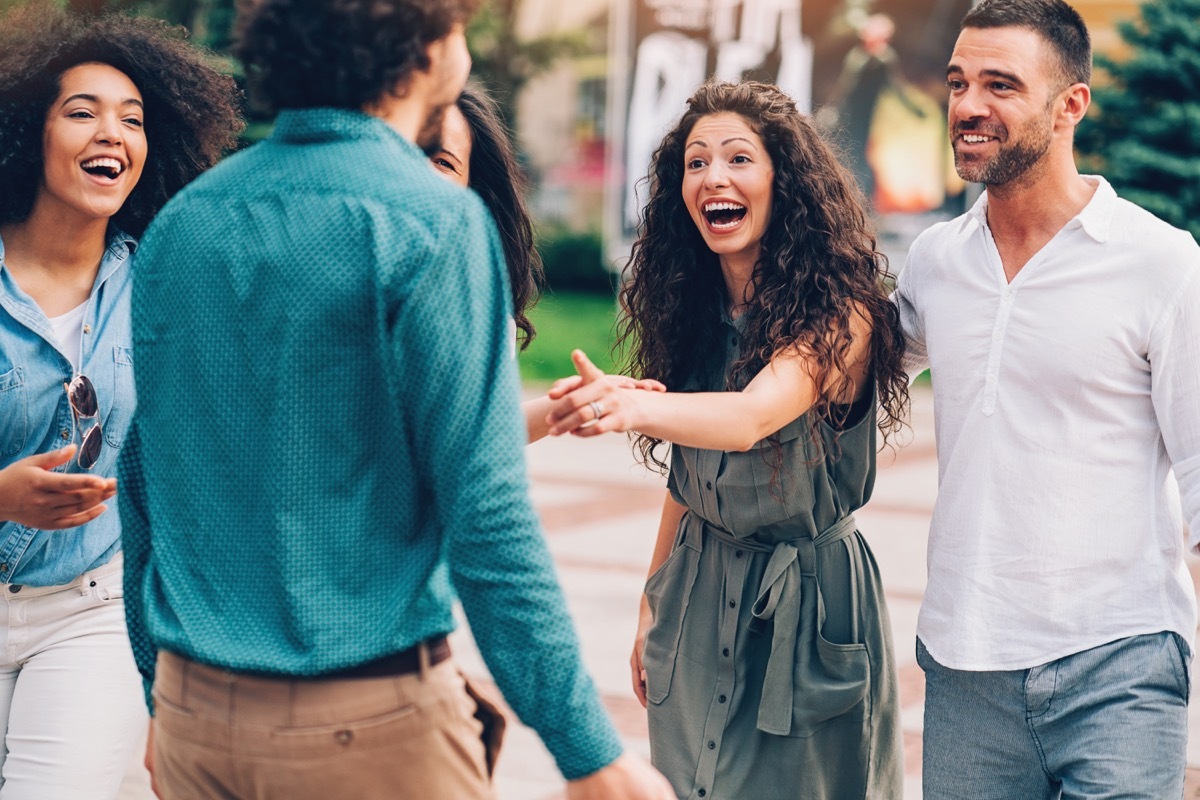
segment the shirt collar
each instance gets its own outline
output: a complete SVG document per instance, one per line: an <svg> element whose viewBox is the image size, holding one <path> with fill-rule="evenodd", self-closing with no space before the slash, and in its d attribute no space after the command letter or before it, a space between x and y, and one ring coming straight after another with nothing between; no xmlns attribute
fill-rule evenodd
<svg viewBox="0 0 1200 800"><path fill-rule="evenodd" d="M333 108L311 108L307 109L288 109L281 111L277 117L271 137L274 141L290 144L299 144L364 139L394 142L415 156L424 157L419 148L382 120L357 110Z"/></svg>
<svg viewBox="0 0 1200 800"><path fill-rule="evenodd" d="M1085 206L1065 227L1080 227L1097 242L1102 243L1109 239L1111 223L1116 207L1117 196L1114 189L1101 175L1081 175L1087 182L1096 186L1093 196ZM987 227L987 192L984 191L968 212L968 216L974 220L980 227Z"/></svg>
<svg viewBox="0 0 1200 800"><path fill-rule="evenodd" d="M110 224L107 248L114 255L120 257L124 257L133 253L136 249L138 245L137 239L118 228L114 225Z"/></svg>
<svg viewBox="0 0 1200 800"><path fill-rule="evenodd" d="M1096 185L1096 189L1090 201L1075 218L1086 233L1099 243L1104 243L1109 239L1112 220L1116 210L1118 197L1115 191L1103 177L1096 175L1083 175L1085 180Z"/></svg>

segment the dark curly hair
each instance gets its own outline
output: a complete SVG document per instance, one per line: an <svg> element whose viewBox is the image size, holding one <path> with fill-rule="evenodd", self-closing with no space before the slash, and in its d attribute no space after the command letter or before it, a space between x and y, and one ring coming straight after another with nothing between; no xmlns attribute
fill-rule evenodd
<svg viewBox="0 0 1200 800"><path fill-rule="evenodd" d="M455 23L466 23L480 0L238 0L238 15L233 53L244 65L252 99L267 110L329 107L359 110L395 91L404 89L412 72L429 68L426 46L448 35Z"/></svg>
<svg viewBox="0 0 1200 800"><path fill-rule="evenodd" d="M470 187L479 194L497 223L505 255L512 292L514 318L519 331L520 349L525 350L537 332L525 312L537 300L543 277L541 259L534 245L534 228L524 200L529 185L519 165L509 137L495 102L480 85L469 83L455 104L466 120L472 137L471 153L468 166Z"/></svg>
<svg viewBox="0 0 1200 800"><path fill-rule="evenodd" d="M869 370L875 381L884 438L903 427L908 405L907 377L900 364L904 346L898 313L888 297L886 259L879 253L854 179L790 97L771 84L708 81L693 94L684 115L655 152L649 175L650 195L620 295L623 312L617 348L627 347L630 375L659 379L675 392L712 368L713 354L725 352L717 337L725 290L718 257L708 248L684 204L681 192L686 141L696 121L710 114L735 113L762 139L774 169L772 210L748 291L744 344L726 384L729 390L740 390L783 348L798 346L813 353L815 384L828 388L815 404L816 419L844 422L849 409L833 403L848 387L845 359L851 345L851 315L862 311L873 323ZM666 468L654 451L663 441L639 434L635 444L644 460ZM830 382L834 372L844 373L840 379Z"/></svg>
<svg viewBox="0 0 1200 800"><path fill-rule="evenodd" d="M119 15L83 18L41 3L17 8L0 18L0 142L0 224L24 221L31 212L43 174L43 135L48 111L60 92L62 73L83 63L103 63L123 72L136 85L144 101L148 152L141 178L112 221L125 232L137 238L169 198L233 147L243 124L239 115L240 93L233 79L210 66L207 55L185 40L186 31L156 20Z"/></svg>

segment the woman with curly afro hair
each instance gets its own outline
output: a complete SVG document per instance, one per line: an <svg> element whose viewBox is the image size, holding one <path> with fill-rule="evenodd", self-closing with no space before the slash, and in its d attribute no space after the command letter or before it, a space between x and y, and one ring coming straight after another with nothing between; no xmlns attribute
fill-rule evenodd
<svg viewBox="0 0 1200 800"><path fill-rule="evenodd" d="M652 159L649 199L623 290L622 340L631 347L631 375L664 381L667 394L616 389L578 352L580 376L558 383L551 434L635 431L642 458L666 467L655 448L672 442L668 488L631 661L634 691L648 710L653 760L682 798L885 800L902 794L902 771L896 679L889 624L879 572L853 515L872 493L878 428L890 434L902 427L908 400L897 314L887 296L885 261L877 251L855 181L788 96L772 85L710 82L699 89Z"/></svg>
<svg viewBox="0 0 1200 800"><path fill-rule="evenodd" d="M0 793L6 798L114 798L145 723L142 686L126 633L119 515L104 504L116 494L115 463L135 405L130 326L131 261L138 234L171 196L234 145L239 126L237 87L183 39L182 32L155 21L119 16L80 19L42 4L0 17L0 260L0 587L6 600L0 673L0 725L6 733L0 752Z"/></svg>

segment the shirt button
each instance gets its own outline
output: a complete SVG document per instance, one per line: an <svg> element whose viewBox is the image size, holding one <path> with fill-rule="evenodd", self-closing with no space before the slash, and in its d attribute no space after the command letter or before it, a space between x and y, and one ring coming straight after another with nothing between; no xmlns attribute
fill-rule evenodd
<svg viewBox="0 0 1200 800"><path fill-rule="evenodd" d="M64 429L60 433L60 438L64 440L69 440L71 437L69 430Z"/></svg>
<svg viewBox="0 0 1200 800"><path fill-rule="evenodd" d="M23 585L17 584L11 584L9 588L10 593L18 593L21 589Z"/></svg>
<svg viewBox="0 0 1200 800"><path fill-rule="evenodd" d="M707 481L709 482L706 482L706 489L711 491L713 489L713 485L711 481Z"/></svg>
<svg viewBox="0 0 1200 800"><path fill-rule="evenodd" d="M735 557L738 558L742 558L743 556L743 552L742 550L739 550L735 551Z"/></svg>
<svg viewBox="0 0 1200 800"><path fill-rule="evenodd" d="M719 695L718 699L719 703L724 704L727 700L727 696L723 694Z"/></svg>
<svg viewBox="0 0 1200 800"><path fill-rule="evenodd" d="M706 791L704 788L700 788L697 793L699 797L703 797L706 796Z"/></svg>
<svg viewBox="0 0 1200 800"><path fill-rule="evenodd" d="M722 653L723 656L728 657L730 654L730 650L727 648L723 648Z"/></svg>
<svg viewBox="0 0 1200 800"><path fill-rule="evenodd" d="M736 606L736 601L731 599L730 601L729 599L729 607L731 608L735 608Z"/></svg>
<svg viewBox="0 0 1200 800"><path fill-rule="evenodd" d="M91 330L90 325L85 324L82 329L83 334L90 334Z"/></svg>
<svg viewBox="0 0 1200 800"><path fill-rule="evenodd" d="M711 749L715 749L716 745L715 741L710 740L707 744L708 749L713 750Z"/></svg>

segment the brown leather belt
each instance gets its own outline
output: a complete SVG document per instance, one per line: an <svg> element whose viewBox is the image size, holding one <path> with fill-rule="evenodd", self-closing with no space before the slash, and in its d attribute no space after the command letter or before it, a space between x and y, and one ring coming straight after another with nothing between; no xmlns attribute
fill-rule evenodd
<svg viewBox="0 0 1200 800"><path fill-rule="evenodd" d="M438 664L449 658L451 654L450 646L446 636L441 635L399 652L341 670L316 676L312 676L311 680L332 680L390 677L418 673L420 669L420 646L425 646L428 650L428 662L430 666Z"/></svg>

